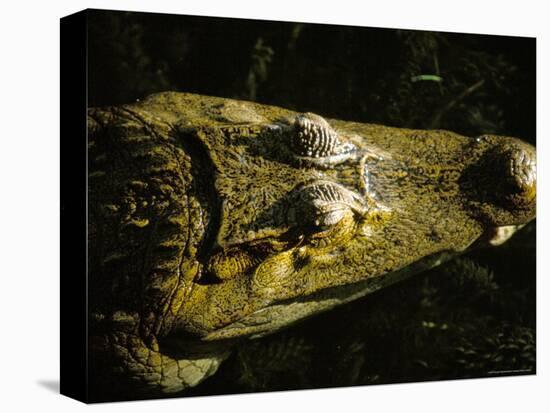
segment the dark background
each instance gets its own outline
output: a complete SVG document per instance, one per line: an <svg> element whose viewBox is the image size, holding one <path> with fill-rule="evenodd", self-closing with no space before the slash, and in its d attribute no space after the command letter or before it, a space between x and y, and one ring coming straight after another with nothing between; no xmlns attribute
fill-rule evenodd
<svg viewBox="0 0 550 413"><path fill-rule="evenodd" d="M172 90L251 100L304 112L311 111L327 117L413 128L444 128L470 136L488 133L515 136L536 144L535 130L535 39L526 38L261 21L139 13L92 11L89 15L89 106L98 106L128 103L154 92ZM208 394L494 376L535 373L535 226L533 222L502 247L477 251L434 270L293 327L281 333L242 344L213 377L185 394Z"/></svg>

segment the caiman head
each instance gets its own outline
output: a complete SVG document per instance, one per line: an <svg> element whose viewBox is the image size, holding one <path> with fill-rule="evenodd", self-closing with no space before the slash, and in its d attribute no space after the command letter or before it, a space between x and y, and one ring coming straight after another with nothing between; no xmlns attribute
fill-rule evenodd
<svg viewBox="0 0 550 413"><path fill-rule="evenodd" d="M92 177L111 180L107 190L92 191L98 204L92 236L97 246L97 284L103 286L94 295L100 352L117 345L121 360L129 357L134 361L118 369L164 391L176 391L199 382L214 371L222 357L204 356L203 348L220 355L219 346L241 337L254 337L271 333L296 321L360 297L414 273L421 272L478 245L498 245L535 217L536 189L536 149L515 138L487 135L471 139L448 131L412 130L326 119L311 113L302 114L259 104L185 94L167 93L153 96L138 104L90 112L94 130L101 130L93 147L107 172L90 171ZM131 252L117 255L112 251L121 249L109 237L122 241ZM119 159L106 164L104 152L108 148ZM127 351L133 339L140 350ZM164 373L171 368L175 373L167 380ZM156 368L165 362L174 367Z"/></svg>

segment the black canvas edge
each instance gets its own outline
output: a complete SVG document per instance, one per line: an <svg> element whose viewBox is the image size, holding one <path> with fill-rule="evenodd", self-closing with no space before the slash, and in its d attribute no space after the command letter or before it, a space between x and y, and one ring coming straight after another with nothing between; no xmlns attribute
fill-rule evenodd
<svg viewBox="0 0 550 413"><path fill-rule="evenodd" d="M87 11L82 11L60 19L60 188L60 270L60 393L83 402L88 402L87 321L87 137L86 133L87 89Z"/></svg>

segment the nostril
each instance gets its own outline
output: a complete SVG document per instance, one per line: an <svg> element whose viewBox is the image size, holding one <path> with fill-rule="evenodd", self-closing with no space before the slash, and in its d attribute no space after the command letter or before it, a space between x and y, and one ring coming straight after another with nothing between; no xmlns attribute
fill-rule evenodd
<svg viewBox="0 0 550 413"><path fill-rule="evenodd" d="M536 152L534 147L514 138L494 136L489 136L479 142L479 152L472 157L473 161L471 165L465 169L460 181L463 192L472 203L472 210L484 220L495 226L516 225L527 222L535 217L536 211Z"/></svg>
<svg viewBox="0 0 550 413"><path fill-rule="evenodd" d="M503 189L505 193L504 195L517 206L527 205L533 202L536 197L536 153L531 147L515 146L510 147L502 154L505 161L505 180L507 187Z"/></svg>
<svg viewBox="0 0 550 413"><path fill-rule="evenodd" d="M515 151L510 158L510 175L518 187L521 191L530 190L536 185L536 157L534 151L520 149Z"/></svg>

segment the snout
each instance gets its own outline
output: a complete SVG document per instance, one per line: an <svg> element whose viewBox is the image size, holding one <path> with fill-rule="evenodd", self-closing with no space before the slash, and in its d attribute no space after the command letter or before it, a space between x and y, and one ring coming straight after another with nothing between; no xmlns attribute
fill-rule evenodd
<svg viewBox="0 0 550 413"><path fill-rule="evenodd" d="M516 144L504 145L501 156L502 164L498 167L502 169L503 183L501 190L504 197L504 201L508 203L514 208L529 208L534 205L536 198L536 153L533 147L524 143Z"/></svg>
<svg viewBox="0 0 550 413"><path fill-rule="evenodd" d="M484 148L482 154L465 175L473 202L475 203L485 219L495 226L516 225L524 224L535 217L536 209L536 152L533 146L514 138L491 136L486 136L477 139Z"/></svg>

